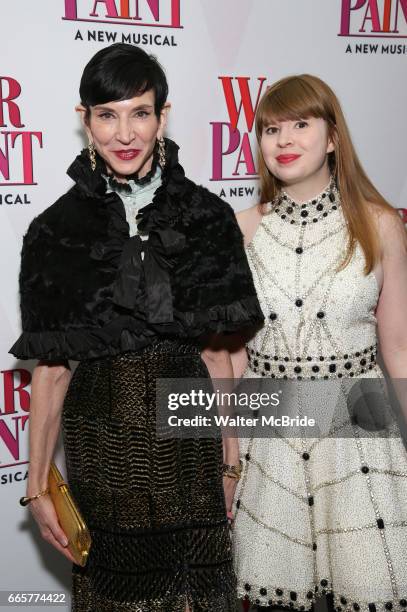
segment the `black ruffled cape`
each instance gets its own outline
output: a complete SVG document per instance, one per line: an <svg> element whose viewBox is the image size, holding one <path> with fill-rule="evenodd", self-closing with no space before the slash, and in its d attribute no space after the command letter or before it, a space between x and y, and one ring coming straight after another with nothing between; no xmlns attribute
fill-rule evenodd
<svg viewBox="0 0 407 612"><path fill-rule="evenodd" d="M176 143L166 139L167 162L162 177L162 184L156 191L152 202L140 210L139 231L149 233L149 238L144 241L138 236L130 237L123 204L117 193L106 193L105 166L99 158L96 170L92 172L86 150L79 155L67 171L75 184L68 192L32 221L23 241L20 277L21 312L23 333L9 351L19 359L80 360L111 355L142 348L158 336L197 337L206 332L229 332L258 323L263 320L243 246L243 239L231 207L209 191L186 178L178 160Z"/></svg>

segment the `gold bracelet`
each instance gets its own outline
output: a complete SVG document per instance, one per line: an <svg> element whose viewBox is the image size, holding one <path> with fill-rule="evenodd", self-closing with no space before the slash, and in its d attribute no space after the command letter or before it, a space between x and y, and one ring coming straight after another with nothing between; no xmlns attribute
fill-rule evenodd
<svg viewBox="0 0 407 612"><path fill-rule="evenodd" d="M222 469L222 475L236 480L240 480L241 474L243 468L243 464L241 460L239 460L239 464L237 465L233 465L223 464Z"/></svg>
<svg viewBox="0 0 407 612"><path fill-rule="evenodd" d="M21 497L19 501L20 505L25 506L26 506L33 500L39 498L39 497L49 493L51 489L47 488L36 495L28 497Z"/></svg>

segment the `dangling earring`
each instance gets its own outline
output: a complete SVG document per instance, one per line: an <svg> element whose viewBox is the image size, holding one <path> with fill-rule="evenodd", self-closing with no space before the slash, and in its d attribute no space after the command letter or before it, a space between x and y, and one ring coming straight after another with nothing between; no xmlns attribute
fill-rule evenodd
<svg viewBox="0 0 407 612"><path fill-rule="evenodd" d="M163 138L159 138L158 141L159 165L160 165L163 170L164 168L166 163L166 159L165 142Z"/></svg>
<svg viewBox="0 0 407 612"><path fill-rule="evenodd" d="M92 171L95 171L96 167L96 152L95 147L93 142L89 142L88 147L88 152L90 160Z"/></svg>

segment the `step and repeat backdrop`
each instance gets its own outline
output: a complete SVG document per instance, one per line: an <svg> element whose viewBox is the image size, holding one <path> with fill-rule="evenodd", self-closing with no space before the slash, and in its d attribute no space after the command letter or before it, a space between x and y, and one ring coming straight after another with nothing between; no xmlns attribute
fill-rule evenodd
<svg viewBox="0 0 407 612"><path fill-rule="evenodd" d="M2 0L0 7L0 230L1 265L0 322L0 531L1 553L0 591L11 590L69 592L70 565L41 539L27 509L18 506L18 498L25 493L28 464L28 439L31 373L34 363L17 361L7 352L20 333L17 285L22 238L31 219L47 207L71 185L65 171L85 143L74 107L79 101L78 87L83 66L98 49L118 41L136 44L157 56L167 72L172 108L167 134L179 143L181 160L189 176L229 201L237 211L257 202L258 188L254 117L257 102L269 84L286 75L305 72L320 76L333 87L342 102L360 158L376 185L407 221L407 118L407 0L202 0ZM63 452L59 445L56 461L63 467Z"/></svg>

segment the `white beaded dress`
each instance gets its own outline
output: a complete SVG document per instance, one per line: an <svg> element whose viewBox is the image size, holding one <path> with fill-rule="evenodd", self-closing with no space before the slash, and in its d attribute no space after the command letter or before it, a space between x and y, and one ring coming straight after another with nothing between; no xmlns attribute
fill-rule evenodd
<svg viewBox="0 0 407 612"><path fill-rule="evenodd" d="M244 467L235 498L234 548L239 597L261 606L284 606L297 610L308 610L320 594L332 594L336 611L375 612L386 610L407 610L407 452L399 436L368 438L354 425L351 436L340 438L340 426L333 425L328 434L317 438L292 438L282 435L264 439L254 437L241 440L241 457ZM244 376L336 381L339 386L356 378L381 378L383 374L376 362L377 346L375 309L378 299L378 286L374 273L364 274L364 256L358 244L351 262L341 271L336 270L346 251L347 233L338 191L333 182L324 192L305 204L296 204L284 191L263 217L247 252L261 306L267 321L247 347L249 363Z"/></svg>

